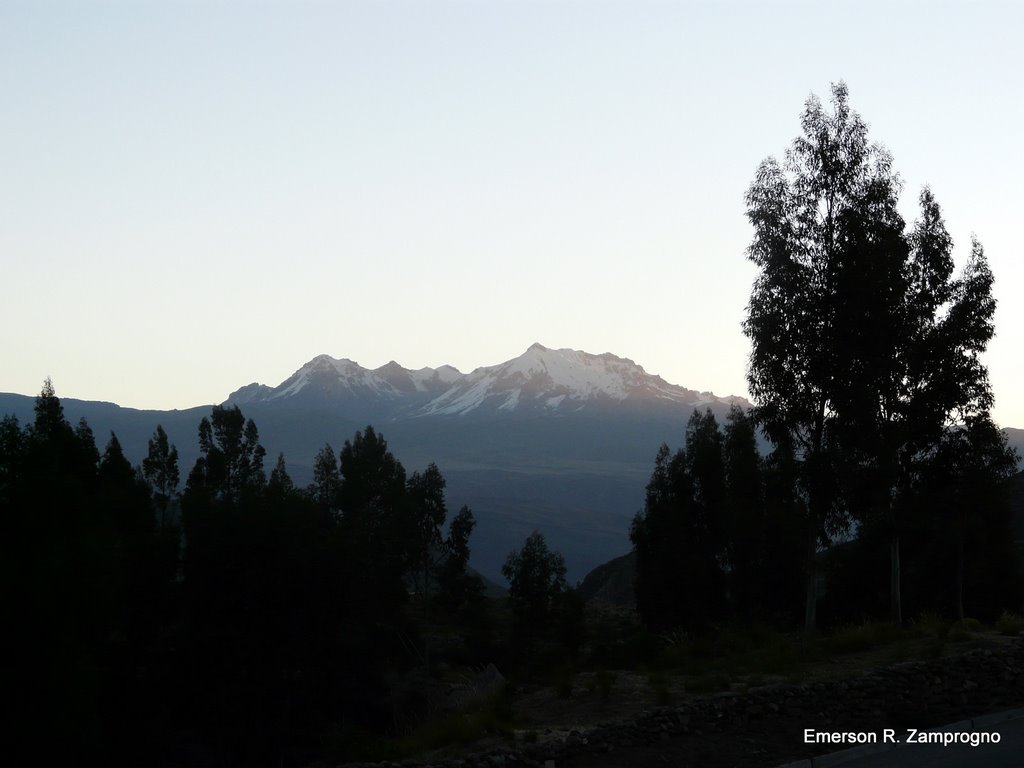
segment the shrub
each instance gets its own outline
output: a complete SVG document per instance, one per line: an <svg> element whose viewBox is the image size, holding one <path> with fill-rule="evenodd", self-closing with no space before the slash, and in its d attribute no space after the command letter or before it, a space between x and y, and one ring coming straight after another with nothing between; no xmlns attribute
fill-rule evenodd
<svg viewBox="0 0 1024 768"><path fill-rule="evenodd" d="M930 611L922 611L916 618L913 623L915 628L928 635L939 636L943 636L948 630L949 624L935 613Z"/></svg>
<svg viewBox="0 0 1024 768"><path fill-rule="evenodd" d="M834 653L852 653L867 650L899 640L903 635L901 628L892 624L866 622L859 625L849 625L836 629L826 640L826 647Z"/></svg>
<svg viewBox="0 0 1024 768"><path fill-rule="evenodd" d="M1017 613L1004 610L1000 616L996 623L996 627L999 632L1005 635L1015 636L1024 631L1024 617Z"/></svg>

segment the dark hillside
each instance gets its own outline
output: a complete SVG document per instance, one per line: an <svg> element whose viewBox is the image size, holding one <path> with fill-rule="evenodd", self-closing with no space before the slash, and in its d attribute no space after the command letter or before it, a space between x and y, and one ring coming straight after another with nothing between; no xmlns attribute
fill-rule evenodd
<svg viewBox="0 0 1024 768"><path fill-rule="evenodd" d="M635 586L636 570L635 553L631 552L603 564L588 573L579 587L580 593L584 600L599 600L615 605L631 609L635 608Z"/></svg>

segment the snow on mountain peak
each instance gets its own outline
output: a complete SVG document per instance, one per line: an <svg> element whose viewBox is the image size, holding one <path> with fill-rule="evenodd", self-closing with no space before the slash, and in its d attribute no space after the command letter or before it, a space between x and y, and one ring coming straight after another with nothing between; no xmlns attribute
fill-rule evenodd
<svg viewBox="0 0 1024 768"><path fill-rule="evenodd" d="M372 394L389 398L401 397L401 393L387 382L348 358L337 359L325 354L317 356L303 366L274 390L267 399L272 400L291 397L307 390L321 397L328 397L342 393L362 395Z"/></svg>
<svg viewBox="0 0 1024 768"><path fill-rule="evenodd" d="M698 399L692 391L669 384L659 377L651 375L631 360L608 353L597 355L565 348L555 350L534 342L522 355L499 365L478 368L439 397L424 407L422 414L464 414L474 411L490 399L499 411L512 411L532 403L549 411L570 405L577 410L591 400L622 401L629 399L663 400L690 403Z"/></svg>
<svg viewBox="0 0 1024 768"><path fill-rule="evenodd" d="M535 342L522 355L497 365L478 368L466 375L449 365L408 370L393 360L371 371L346 358L336 359L324 353L313 358L275 388L251 384L231 394L228 403L283 401L294 397L330 407L332 403L374 403L392 416L402 412L419 415L464 415L487 405L483 412L508 412L533 409L544 413L578 411L595 402L660 402L690 407L729 403L735 399L717 398L708 392L700 393L667 383L660 377L649 374L632 360L609 353L593 354L567 348L552 349Z"/></svg>

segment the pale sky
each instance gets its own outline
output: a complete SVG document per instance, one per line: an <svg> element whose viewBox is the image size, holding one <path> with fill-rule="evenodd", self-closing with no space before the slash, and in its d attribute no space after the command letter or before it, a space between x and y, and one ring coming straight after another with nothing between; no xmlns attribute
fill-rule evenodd
<svg viewBox="0 0 1024 768"><path fill-rule="evenodd" d="M627 356L673 383L722 395L744 393L748 342L739 330L755 269L744 258L751 235L742 198L764 156L781 154L797 135L803 103L812 91L827 99L831 81L846 80L852 105L891 152L905 183L904 214L912 220L920 186L931 184L963 261L973 232L982 240L996 277L997 335L987 355L1000 424L1024 428L1024 229L1021 225L1024 4L1012 2L589 2L509 0L366 2L53 2L2 0L0 15L0 390L34 395L50 375L59 395L161 409L221 402L233 389L253 381L275 385L320 352L375 368L394 358L409 369L450 363L464 372L515 357L533 343Z"/></svg>

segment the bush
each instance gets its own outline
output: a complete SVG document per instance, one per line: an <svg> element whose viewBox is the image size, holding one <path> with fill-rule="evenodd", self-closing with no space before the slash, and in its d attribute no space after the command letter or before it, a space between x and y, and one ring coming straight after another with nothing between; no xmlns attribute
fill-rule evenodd
<svg viewBox="0 0 1024 768"><path fill-rule="evenodd" d="M914 627L919 630L924 634L936 636L936 637L945 635L949 628L949 623L945 621L935 613L930 611L921 611L913 622Z"/></svg>
<svg viewBox="0 0 1024 768"><path fill-rule="evenodd" d="M899 640L903 635L901 628L887 623L878 623L866 622L859 625L849 625L836 629L825 641L826 648L835 653L851 653L864 651Z"/></svg>
<svg viewBox="0 0 1024 768"><path fill-rule="evenodd" d="M1015 636L1024 631L1024 617L1017 613L1004 610L1000 616L996 623L996 627L999 632L1005 635Z"/></svg>
<svg viewBox="0 0 1024 768"><path fill-rule="evenodd" d="M970 641L972 637L971 633L966 630L961 624L958 623L951 626L948 633L947 638L950 642L963 642Z"/></svg>

